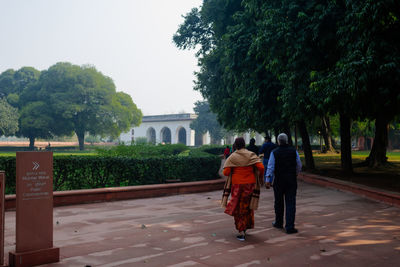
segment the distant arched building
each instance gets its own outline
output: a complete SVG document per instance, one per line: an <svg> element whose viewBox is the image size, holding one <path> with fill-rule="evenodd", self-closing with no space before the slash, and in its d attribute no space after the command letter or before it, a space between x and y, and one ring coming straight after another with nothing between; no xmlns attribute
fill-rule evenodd
<svg viewBox="0 0 400 267"><path fill-rule="evenodd" d="M159 143L166 143L174 144L181 143L189 146L200 145L195 142L195 131L190 128L190 123L197 118L197 114L185 113L182 114L157 115L149 116L143 116L141 125L137 127L133 127L128 132L120 134L120 141L128 143L139 138L146 138L148 143L158 144ZM202 140L206 140L208 138L201 138Z"/></svg>
<svg viewBox="0 0 400 267"><path fill-rule="evenodd" d="M180 114L157 115L147 116L143 116L141 126L133 127L128 131L121 134L119 140L125 143L129 144L139 138L146 138L148 143L157 144L161 143L172 144L182 143L188 146L198 146L211 143L211 139L209 133L198 135L190 127L191 122L197 118L197 114L187 113ZM247 145L251 137L250 132L244 132L244 133L232 135L226 138L225 143L232 144L237 136L243 136ZM259 133L255 133L254 135L257 145L261 145L263 141L262 137Z"/></svg>

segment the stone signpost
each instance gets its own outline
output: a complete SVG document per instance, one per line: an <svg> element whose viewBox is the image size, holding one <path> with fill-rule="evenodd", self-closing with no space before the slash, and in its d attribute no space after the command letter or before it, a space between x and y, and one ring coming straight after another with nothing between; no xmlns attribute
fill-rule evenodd
<svg viewBox="0 0 400 267"><path fill-rule="evenodd" d="M4 266L4 233L5 223L4 219L5 205L5 175L4 171L0 171L0 266Z"/></svg>
<svg viewBox="0 0 400 267"><path fill-rule="evenodd" d="M59 261L59 248L53 247L53 156L52 152L16 152L16 159L16 251L9 254L9 262L10 266L32 266Z"/></svg>

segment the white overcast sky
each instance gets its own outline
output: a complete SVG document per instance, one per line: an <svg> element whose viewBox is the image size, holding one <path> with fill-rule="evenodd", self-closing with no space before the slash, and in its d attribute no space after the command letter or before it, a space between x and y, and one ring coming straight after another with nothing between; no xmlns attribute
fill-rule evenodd
<svg viewBox="0 0 400 267"><path fill-rule="evenodd" d="M201 94L193 90L194 71L198 70L194 51L179 50L172 42L172 37L183 20L182 16L193 8L201 6L202 0L24 0L0 0L0 73L10 68L16 70L24 66L31 66L39 70L43 70L58 62L70 62L77 65L92 64L105 75L113 79L117 90L130 94L134 102L142 111L144 115L168 114L193 111L194 102L202 99Z"/></svg>

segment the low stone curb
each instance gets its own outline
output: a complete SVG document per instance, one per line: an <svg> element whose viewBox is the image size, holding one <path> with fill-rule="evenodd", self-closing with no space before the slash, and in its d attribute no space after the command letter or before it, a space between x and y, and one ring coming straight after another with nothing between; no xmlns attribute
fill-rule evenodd
<svg viewBox="0 0 400 267"><path fill-rule="evenodd" d="M53 206L73 205L89 203L112 201L155 197L204 192L218 190L222 190L225 182L224 178L219 179L195 182L189 182L165 184L119 187L63 191L56 191L53 195ZM400 207L400 194L353 183L303 172L298 175L298 179L308 183L337 189L341 191L350 192L360 195L373 200L378 201L395 206ZM5 195L5 210L11 210L15 209L16 201L15 195Z"/></svg>
<svg viewBox="0 0 400 267"><path fill-rule="evenodd" d="M55 191L53 194L53 206L57 206L72 205L90 203L112 201L133 199L158 197L182 194L195 193L218 190L222 190L226 179L222 178L221 179L192 182L187 182L166 184L144 185L138 186L116 187L92 189L61 191ZM11 210L15 209L16 203L16 195L6 195L5 200L5 210Z"/></svg>
<svg viewBox="0 0 400 267"><path fill-rule="evenodd" d="M362 185L344 181L303 172L298 175L298 179L308 183L316 184L321 186L333 188L337 189L341 191L350 192L377 201L385 203L391 205L395 206L400 207L400 194L395 192L388 191L374 188Z"/></svg>

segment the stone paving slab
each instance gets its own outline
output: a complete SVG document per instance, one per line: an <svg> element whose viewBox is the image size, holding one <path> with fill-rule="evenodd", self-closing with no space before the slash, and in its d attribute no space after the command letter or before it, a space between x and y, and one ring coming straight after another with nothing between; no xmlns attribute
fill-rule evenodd
<svg viewBox="0 0 400 267"><path fill-rule="evenodd" d="M256 228L249 231L249 236L245 242L236 241L233 218L225 214L219 204L221 197L221 191L153 198L59 207L54 209L54 246L60 247L61 262L42 266L105 266L172 266L176 267L193 266L235 266L239 267L256 266L400 266L400 208L362 198L356 195L299 182L296 224L299 234L288 235L270 225L274 219L273 204L273 191L264 189L261 193L260 209L256 212ZM6 212L5 249L6 253L15 249L15 212Z"/></svg>

